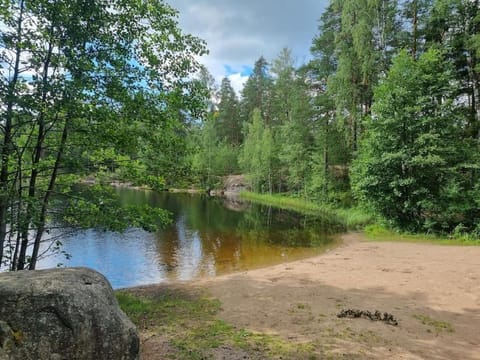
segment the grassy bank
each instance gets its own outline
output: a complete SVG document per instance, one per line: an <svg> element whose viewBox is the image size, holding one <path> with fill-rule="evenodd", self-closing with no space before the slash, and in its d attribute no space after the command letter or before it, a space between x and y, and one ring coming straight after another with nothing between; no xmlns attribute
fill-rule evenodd
<svg viewBox="0 0 480 360"><path fill-rule="evenodd" d="M249 192L243 192L239 195L244 199L259 204L276 207L297 212L308 215L313 215L323 217L334 222L342 224L351 230L357 229L361 229L367 225L374 222L373 216L358 208L348 208L350 209L335 208L329 205L314 203L303 199L290 197L276 194L261 194Z"/></svg>
<svg viewBox="0 0 480 360"><path fill-rule="evenodd" d="M277 336L253 332L243 329L239 329L215 317L222 307L218 300L205 297L201 295L183 291L163 289L155 295L136 294L126 291L120 291L116 293L117 298L122 309L134 323L142 334L142 348L143 358L147 359L161 354L162 358L169 359L195 359L226 358L239 359L243 358L262 359L317 359L319 348L315 349L314 345L309 343L299 343L286 341Z"/></svg>
<svg viewBox="0 0 480 360"><path fill-rule="evenodd" d="M392 241L416 243L427 243L445 245L472 246L476 246L480 245L480 238L471 235L466 233L453 234L449 236L442 236L431 234L415 234L396 232L384 226L377 224L371 224L364 227L365 238L372 241Z"/></svg>
<svg viewBox="0 0 480 360"><path fill-rule="evenodd" d="M458 233L449 235L441 236L433 234L413 234L397 232L375 222L374 216L358 208L335 208L329 205L314 203L303 199L290 197L276 194L261 194L249 192L242 192L241 197L246 200L263 205L271 206L294 211L304 214L324 217L329 220L343 225L350 230L363 230L368 240L375 241L417 242L447 245L480 245L480 238L467 233Z"/></svg>

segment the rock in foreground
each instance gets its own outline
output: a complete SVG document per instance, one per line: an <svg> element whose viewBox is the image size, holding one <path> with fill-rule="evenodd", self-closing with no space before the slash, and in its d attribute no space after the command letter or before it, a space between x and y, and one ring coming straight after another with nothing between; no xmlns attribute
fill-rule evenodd
<svg viewBox="0 0 480 360"><path fill-rule="evenodd" d="M127 360L139 358L139 340L136 328L120 309L110 285L104 276L94 270L83 268L15 272L0 274L0 360L9 359L33 359L37 360L84 359Z"/></svg>

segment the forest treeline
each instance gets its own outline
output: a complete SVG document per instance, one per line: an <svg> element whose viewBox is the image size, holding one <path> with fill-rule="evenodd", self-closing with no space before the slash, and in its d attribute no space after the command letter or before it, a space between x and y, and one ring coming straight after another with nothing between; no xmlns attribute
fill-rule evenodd
<svg viewBox="0 0 480 360"><path fill-rule="evenodd" d="M237 96L228 78L224 78L217 92L206 75L203 82L218 99L218 104L212 104L207 118L195 132L196 153L193 158L193 168L202 184L209 187L222 175L238 172L248 174L255 192L283 193L345 207L357 205L369 210L399 229L425 232L480 231L480 19L479 2L470 0L332 0L320 19L318 33L313 39L311 50L313 59L309 63L298 66L289 49L284 49L269 64L262 56L257 60L241 94Z"/></svg>
<svg viewBox="0 0 480 360"><path fill-rule="evenodd" d="M0 0L0 265L12 270L33 269L43 250L60 247L62 230L96 226L116 230L136 225L150 230L168 221L168 215L160 210L123 206L103 184L115 180L147 185L155 189L196 185L206 188L217 185L225 174L246 173L256 192L282 193L343 207L359 205L381 216L395 226L406 230L449 232L453 230L480 232L479 144L480 140L480 17L478 0L332 0L319 20L318 34L312 34L312 61L298 65L288 49L280 50L276 59L259 58L240 95L236 93L227 77L218 87L197 59L208 51L205 42L179 29L177 12L161 0L36 0ZM96 186L75 188L84 178L94 178Z"/></svg>

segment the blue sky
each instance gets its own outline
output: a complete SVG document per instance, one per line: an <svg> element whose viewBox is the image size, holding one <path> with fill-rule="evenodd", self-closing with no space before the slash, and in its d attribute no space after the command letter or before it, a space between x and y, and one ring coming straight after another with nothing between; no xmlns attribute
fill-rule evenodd
<svg viewBox="0 0 480 360"><path fill-rule="evenodd" d="M317 33L318 21L329 0L177 0L166 0L166 2L179 11L179 24L183 30L206 40L211 54L201 59L219 83L224 76L229 76L235 89L239 91L249 75L255 61L262 55L269 61L273 60L284 47L290 48L298 64L306 62L309 58L309 50L313 38Z"/></svg>
<svg viewBox="0 0 480 360"><path fill-rule="evenodd" d="M224 75L226 76L230 76L238 73L242 76L247 76L251 75L253 69L253 65L242 65L240 68L238 67L235 68L228 64L224 64Z"/></svg>

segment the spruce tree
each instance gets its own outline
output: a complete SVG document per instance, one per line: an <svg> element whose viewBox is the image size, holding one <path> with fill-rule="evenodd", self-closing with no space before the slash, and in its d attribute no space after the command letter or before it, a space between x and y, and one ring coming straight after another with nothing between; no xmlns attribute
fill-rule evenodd
<svg viewBox="0 0 480 360"><path fill-rule="evenodd" d="M472 228L478 223L480 212L475 200L479 194L475 192L471 168L476 168L471 141L463 137L465 117L457 98L452 67L440 51L431 49L420 56L416 62L405 50L396 58L386 80L375 89L375 103L372 110L372 117L367 126L359 157L354 163L353 176L353 186L357 198L398 227L404 230L418 231L422 230L449 231L459 224Z"/></svg>
<svg viewBox="0 0 480 360"><path fill-rule="evenodd" d="M239 146L242 141L242 126L239 115L239 101L228 77L224 77L221 84L219 95L220 100L218 105L217 132L221 139L223 139L229 144L233 146Z"/></svg>

